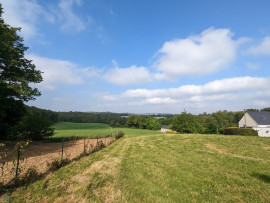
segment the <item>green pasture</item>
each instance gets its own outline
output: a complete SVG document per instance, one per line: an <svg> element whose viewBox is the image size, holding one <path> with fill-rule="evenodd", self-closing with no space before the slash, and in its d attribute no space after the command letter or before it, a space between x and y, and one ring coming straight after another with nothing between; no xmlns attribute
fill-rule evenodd
<svg viewBox="0 0 270 203"><path fill-rule="evenodd" d="M62 122L58 122L51 127L55 129L55 135L49 139L52 140L60 140L64 138L65 139L71 139L75 138L78 139L86 137L94 138L99 137L104 137L112 134L113 135L119 131L123 131L125 134L134 135L139 135L156 134L160 134L160 132L156 131L142 129L120 128L111 128L108 124L98 123L82 123Z"/></svg>
<svg viewBox="0 0 270 203"><path fill-rule="evenodd" d="M21 187L10 193L12 202L130 202L270 202L270 139L250 136L199 135L189 134L158 134L157 132L132 129L125 129L126 135L102 150L73 162L57 171L51 175L26 187Z"/></svg>

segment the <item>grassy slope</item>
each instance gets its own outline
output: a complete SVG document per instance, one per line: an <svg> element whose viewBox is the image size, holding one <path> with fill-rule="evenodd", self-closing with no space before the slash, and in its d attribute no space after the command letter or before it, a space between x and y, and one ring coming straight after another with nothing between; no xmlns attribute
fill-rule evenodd
<svg viewBox="0 0 270 203"><path fill-rule="evenodd" d="M106 201L114 202L210 202L230 201L259 202L270 202L270 160L269 156L270 150L270 138L234 136L208 135L147 135L139 136L131 133L103 150L74 162L64 167L45 179L32 184L27 188L19 188L11 195L13 202L51 202L55 201L62 202L102 202Z"/></svg>

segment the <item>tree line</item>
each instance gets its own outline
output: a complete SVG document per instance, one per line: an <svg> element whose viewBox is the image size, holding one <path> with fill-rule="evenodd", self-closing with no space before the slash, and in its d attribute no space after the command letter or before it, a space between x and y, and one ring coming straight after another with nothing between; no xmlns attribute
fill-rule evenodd
<svg viewBox="0 0 270 203"><path fill-rule="evenodd" d="M163 124L164 125L169 126L170 129L181 133L201 133L208 134L223 133L224 128L229 127L237 127L240 120L244 116L244 111L238 111L234 112L226 110L222 111L221 110L213 113L202 113L198 115L194 115L185 111L177 115L175 114L161 114L143 115L123 114L107 112L96 112L92 113L80 112L59 112L59 121L77 122L102 123L106 123L114 127L124 127L142 129L159 130ZM247 111L269 111L270 108L264 108L262 109L247 109Z"/></svg>

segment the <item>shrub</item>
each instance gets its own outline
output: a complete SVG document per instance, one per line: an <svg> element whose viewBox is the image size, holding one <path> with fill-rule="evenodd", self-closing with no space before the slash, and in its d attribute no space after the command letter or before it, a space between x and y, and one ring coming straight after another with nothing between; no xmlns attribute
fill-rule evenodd
<svg viewBox="0 0 270 203"><path fill-rule="evenodd" d="M122 131L118 131L116 134L116 139L118 139L124 136L124 132Z"/></svg>
<svg viewBox="0 0 270 203"><path fill-rule="evenodd" d="M258 132L251 128L240 128L234 127L230 127L228 128L224 128L223 133L225 135L239 135L254 136L258 136Z"/></svg>
<svg viewBox="0 0 270 203"><path fill-rule="evenodd" d="M70 160L66 159L61 160L59 159L55 159L49 164L48 165L50 171L54 171L66 165L71 162Z"/></svg>
<svg viewBox="0 0 270 203"><path fill-rule="evenodd" d="M174 134L178 134L178 132L176 131L169 130L165 133Z"/></svg>

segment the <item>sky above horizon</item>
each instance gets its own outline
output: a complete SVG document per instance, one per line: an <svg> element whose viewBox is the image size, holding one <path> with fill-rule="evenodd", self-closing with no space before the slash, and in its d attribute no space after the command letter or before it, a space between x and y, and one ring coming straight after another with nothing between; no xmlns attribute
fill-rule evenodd
<svg viewBox="0 0 270 203"><path fill-rule="evenodd" d="M31 85L37 87L43 95L25 104L55 111L79 111L145 113L180 113L185 110L194 114L206 112L210 113L220 110L236 111L251 108L259 109L270 106L270 1L266 0L223 0L192 0L186 1L180 0L59 0L2 0L3 14L4 21L14 27L22 27L20 34L24 39L24 44L29 47L26 53L25 57L32 60L36 67L43 72L43 83Z"/></svg>

